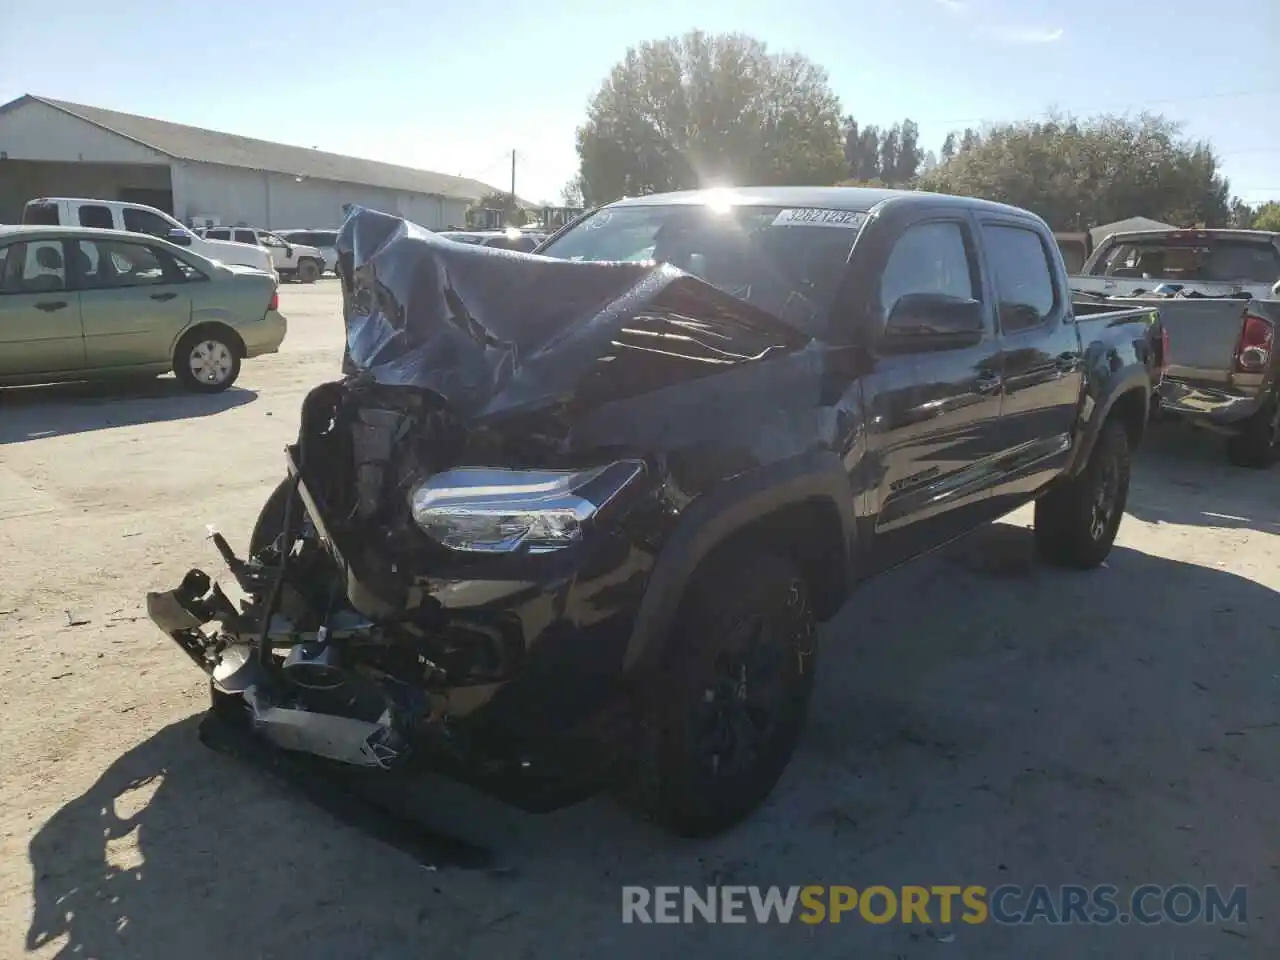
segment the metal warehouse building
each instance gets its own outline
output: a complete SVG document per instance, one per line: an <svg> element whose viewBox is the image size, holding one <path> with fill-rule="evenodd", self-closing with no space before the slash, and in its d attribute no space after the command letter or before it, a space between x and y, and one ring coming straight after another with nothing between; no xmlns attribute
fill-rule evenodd
<svg viewBox="0 0 1280 960"><path fill-rule="evenodd" d="M24 203L38 196L63 196L131 201L157 207L189 223L197 217L212 217L222 224L242 223L268 229L336 227L341 221L343 203L351 202L401 215L431 229L463 224L467 208L495 189L479 181L244 137L27 94L0 107L0 223L18 223Z"/></svg>

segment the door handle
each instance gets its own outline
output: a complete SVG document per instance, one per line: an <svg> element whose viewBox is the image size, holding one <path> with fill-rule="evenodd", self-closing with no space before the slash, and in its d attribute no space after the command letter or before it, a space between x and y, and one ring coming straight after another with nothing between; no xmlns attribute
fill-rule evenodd
<svg viewBox="0 0 1280 960"><path fill-rule="evenodd" d="M990 394L999 392L1002 388L1004 384L1003 378L996 373L985 372L980 374L976 382L975 387L976 391L981 394Z"/></svg>
<svg viewBox="0 0 1280 960"><path fill-rule="evenodd" d="M68 305L66 301L44 301L35 304L36 309L46 312L54 312L63 309Z"/></svg>
<svg viewBox="0 0 1280 960"><path fill-rule="evenodd" d="M173 292L166 292L162 293L151 294L151 299L159 301L166 301L174 299L177 295L177 294Z"/></svg>

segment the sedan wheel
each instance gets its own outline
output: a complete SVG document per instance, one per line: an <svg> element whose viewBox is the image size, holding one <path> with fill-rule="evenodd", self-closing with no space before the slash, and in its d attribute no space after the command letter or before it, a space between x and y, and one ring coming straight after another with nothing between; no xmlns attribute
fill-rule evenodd
<svg viewBox="0 0 1280 960"><path fill-rule="evenodd" d="M190 389L206 392L219 392L231 386L238 377L240 370L240 358L235 349L227 340L208 332L193 331L179 346L175 359L175 375Z"/></svg>
<svg viewBox="0 0 1280 960"><path fill-rule="evenodd" d="M189 356L189 363L193 377L204 383L212 385L220 384L230 376L234 365L232 353L226 345L216 340L208 340L198 343Z"/></svg>

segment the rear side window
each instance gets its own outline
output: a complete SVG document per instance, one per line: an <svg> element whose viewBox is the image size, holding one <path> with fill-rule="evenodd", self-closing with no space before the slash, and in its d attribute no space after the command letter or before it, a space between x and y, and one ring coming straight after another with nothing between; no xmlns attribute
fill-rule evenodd
<svg viewBox="0 0 1280 960"><path fill-rule="evenodd" d="M56 202L44 201L28 203L24 209L22 219L23 225L33 225L54 226L59 225L59 212Z"/></svg>
<svg viewBox="0 0 1280 960"><path fill-rule="evenodd" d="M1053 277L1042 238L1037 232L1024 228L987 224L982 227L982 236L996 291L998 316L1001 330L1008 333L1035 327L1046 320L1052 312L1056 301Z"/></svg>
<svg viewBox="0 0 1280 960"><path fill-rule="evenodd" d="M110 209L104 206L94 205L81 205L78 212L79 226L91 228L114 229L115 226Z"/></svg>
<svg viewBox="0 0 1280 960"><path fill-rule="evenodd" d="M212 228L205 231L204 235L207 239L218 240L230 240L230 231L226 229Z"/></svg>
<svg viewBox="0 0 1280 960"><path fill-rule="evenodd" d="M78 275L83 286L89 289L111 289L160 285L174 281L177 277L172 269L166 272L166 262L162 261L157 251L148 246L127 241L101 240L79 240L76 245Z"/></svg>
<svg viewBox="0 0 1280 960"><path fill-rule="evenodd" d="M235 230L233 238L235 242L257 245L257 238L252 231L244 230Z"/></svg>
<svg viewBox="0 0 1280 960"><path fill-rule="evenodd" d="M962 300L977 299L963 230L959 223L951 221L938 221L917 224L908 228L897 241L885 267L880 286L880 304L885 318L902 296L917 293L939 294Z"/></svg>
<svg viewBox="0 0 1280 960"><path fill-rule="evenodd" d="M176 273L186 281L196 281L207 280L208 278L202 271L179 257L173 256L168 257ZM163 260L167 255L167 251L158 252Z"/></svg>
<svg viewBox="0 0 1280 960"><path fill-rule="evenodd" d="M173 226L163 218L149 211L125 207L122 213L124 229L128 231L147 234L166 239Z"/></svg>

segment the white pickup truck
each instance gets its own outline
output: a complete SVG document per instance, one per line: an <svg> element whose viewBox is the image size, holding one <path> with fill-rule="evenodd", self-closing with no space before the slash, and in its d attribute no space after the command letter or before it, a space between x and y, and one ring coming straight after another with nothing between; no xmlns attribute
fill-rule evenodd
<svg viewBox="0 0 1280 960"><path fill-rule="evenodd" d="M1280 233L1234 229L1182 229L1113 233L1097 246L1078 274L1068 278L1072 290L1115 297L1140 296L1154 292L1211 297L1249 297L1264 299L1280 295Z"/></svg>
<svg viewBox="0 0 1280 960"><path fill-rule="evenodd" d="M292 243L272 232L246 226L224 227L203 227L200 234L209 239L255 245L266 251L281 279L295 279L303 283L314 283L325 271L326 265L323 253L314 247Z"/></svg>
<svg viewBox="0 0 1280 960"><path fill-rule="evenodd" d="M227 238L205 238L157 208L129 202L79 198L43 197L26 202L21 224L32 226L88 227L128 231L159 237L210 259L233 265L251 266L269 273L276 273L272 258L260 246L234 242Z"/></svg>

